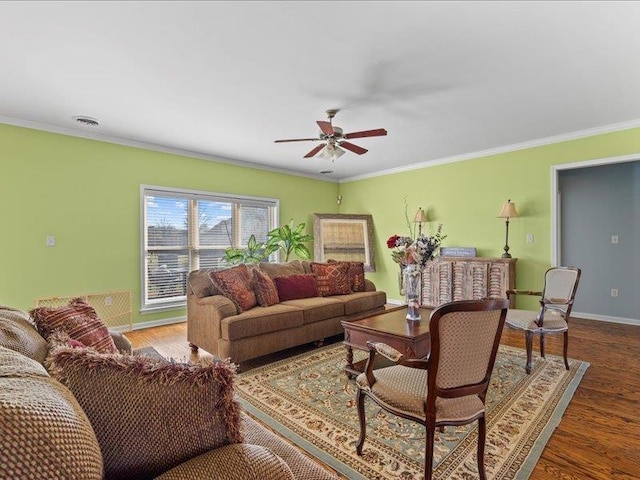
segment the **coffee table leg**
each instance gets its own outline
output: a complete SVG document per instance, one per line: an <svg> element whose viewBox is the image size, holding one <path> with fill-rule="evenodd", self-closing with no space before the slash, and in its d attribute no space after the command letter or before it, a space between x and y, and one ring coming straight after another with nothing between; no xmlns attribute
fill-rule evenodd
<svg viewBox="0 0 640 480"><path fill-rule="evenodd" d="M353 350L351 346L347 345L345 345L347 351L346 360L346 368L352 370L354 369L353 360ZM348 378L354 378L354 374L348 372L344 372L347 374Z"/></svg>

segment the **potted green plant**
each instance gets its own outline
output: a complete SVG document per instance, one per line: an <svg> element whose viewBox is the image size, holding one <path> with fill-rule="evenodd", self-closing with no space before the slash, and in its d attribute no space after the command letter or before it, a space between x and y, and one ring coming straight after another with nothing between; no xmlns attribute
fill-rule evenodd
<svg viewBox="0 0 640 480"><path fill-rule="evenodd" d="M284 262L288 261L293 252L300 258L307 259L311 259L311 254L308 248L304 243L314 240L312 236L304 233L305 223L301 223L294 227L293 220L291 218L290 223L274 229L267 233L267 237L266 248L269 249L273 248L272 253L279 250L283 252L284 256Z"/></svg>
<svg viewBox="0 0 640 480"><path fill-rule="evenodd" d="M254 264L265 260L279 248L276 246L257 241L255 235L252 234L248 240L246 249L235 248L231 247L226 249L225 252L224 261L230 265L247 264Z"/></svg>

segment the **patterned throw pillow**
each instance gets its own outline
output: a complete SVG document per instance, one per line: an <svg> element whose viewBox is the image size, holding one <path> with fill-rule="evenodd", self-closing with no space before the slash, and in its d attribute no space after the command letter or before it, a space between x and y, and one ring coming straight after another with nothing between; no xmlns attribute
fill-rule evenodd
<svg viewBox="0 0 640 480"><path fill-rule="evenodd" d="M313 272L316 276L316 282L319 294L322 296L339 295L352 293L348 274L349 270L349 264L340 262L334 263L320 263L312 262L311 267Z"/></svg>
<svg viewBox="0 0 640 480"><path fill-rule="evenodd" d="M113 340L110 335L108 329L104 323L97 315L93 307L79 297L70 301L67 306L57 308L47 307L40 307L29 311L40 334L46 339L56 331L62 331L66 333L73 339L88 347L92 347L100 353L117 353L118 351Z"/></svg>
<svg viewBox="0 0 640 480"><path fill-rule="evenodd" d="M276 304L280 302L276 285L272 279L258 269L254 269L253 272L254 290L258 304L263 307L267 307Z"/></svg>
<svg viewBox="0 0 640 480"><path fill-rule="evenodd" d="M238 313L248 310L257 305L257 300L252 285L252 277L246 265L242 264L234 267L219 271L210 271L209 275L214 285L221 293L232 301L236 306Z"/></svg>
<svg viewBox="0 0 640 480"><path fill-rule="evenodd" d="M365 283L364 264L363 262L348 261L344 261L328 260L328 263L345 263L349 265L348 277L349 277L351 292L364 292L366 287Z"/></svg>
<svg viewBox="0 0 640 480"><path fill-rule="evenodd" d="M279 298L281 302L283 301L306 298L317 297L318 293L315 276L312 274L297 274L295 275L281 276L273 279L274 282L277 288Z"/></svg>

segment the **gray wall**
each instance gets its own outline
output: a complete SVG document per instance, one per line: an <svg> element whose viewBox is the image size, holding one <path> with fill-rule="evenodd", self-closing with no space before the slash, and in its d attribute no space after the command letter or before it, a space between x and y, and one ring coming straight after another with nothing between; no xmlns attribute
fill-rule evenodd
<svg viewBox="0 0 640 480"><path fill-rule="evenodd" d="M578 312L640 320L640 161L630 162L562 171L559 174L561 229L561 261L563 265L579 266L582 270L582 275L573 311ZM619 289L619 298L611 298L611 288ZM618 245L611 243L611 235L619 235Z"/></svg>

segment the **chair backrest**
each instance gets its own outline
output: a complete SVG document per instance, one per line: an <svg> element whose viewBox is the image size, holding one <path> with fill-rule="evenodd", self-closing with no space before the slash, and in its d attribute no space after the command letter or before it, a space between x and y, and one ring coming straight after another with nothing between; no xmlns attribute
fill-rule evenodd
<svg viewBox="0 0 640 480"><path fill-rule="evenodd" d="M427 405L434 408L436 396L449 398L469 395L475 393L484 398L493 368L508 307L508 299L488 299L484 300L469 300L447 303L434 310L430 318L431 351L428 370L428 390Z"/></svg>
<svg viewBox="0 0 640 480"><path fill-rule="evenodd" d="M545 283L542 295L543 301L549 301L553 304L552 309L557 310L568 316L573 303L581 273L581 269L574 267L552 267L545 272Z"/></svg>

